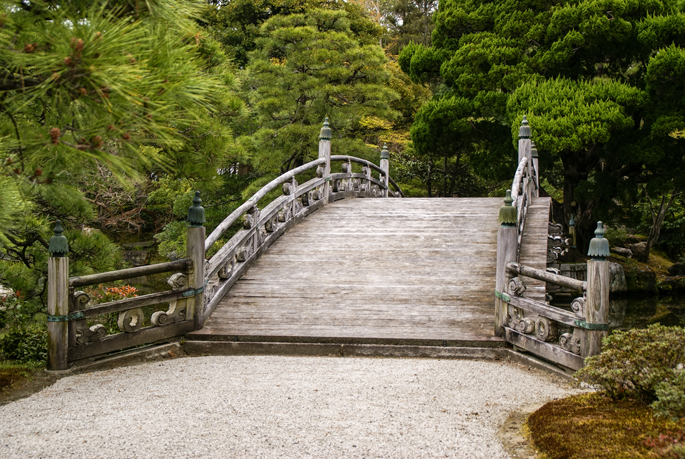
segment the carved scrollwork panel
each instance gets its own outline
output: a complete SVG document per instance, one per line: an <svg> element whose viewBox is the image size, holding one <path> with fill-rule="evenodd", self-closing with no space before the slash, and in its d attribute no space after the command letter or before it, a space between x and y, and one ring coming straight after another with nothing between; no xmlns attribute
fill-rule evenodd
<svg viewBox="0 0 685 459"><path fill-rule="evenodd" d="M278 213L278 221L281 222L286 222L292 218L292 210L290 206L286 206L285 208L281 209Z"/></svg>
<svg viewBox="0 0 685 459"><path fill-rule="evenodd" d="M515 329L520 321L523 317L521 309L515 307L511 305L508 305L507 312L507 319L506 324L511 328Z"/></svg>
<svg viewBox="0 0 685 459"><path fill-rule="evenodd" d="M186 275L182 273L176 273L168 278L167 283L171 287L173 291L177 291L184 290L188 288L188 279Z"/></svg>
<svg viewBox="0 0 685 459"><path fill-rule="evenodd" d="M563 233L564 228L562 224L559 224L550 222L548 225L548 234L553 235L561 236Z"/></svg>
<svg viewBox="0 0 685 459"><path fill-rule="evenodd" d="M571 304L571 308L576 315L577 316L583 318L585 317L585 298L583 297L578 297L573 300Z"/></svg>
<svg viewBox="0 0 685 459"><path fill-rule="evenodd" d="M107 331L105 326L101 324L96 324L90 327L85 326L76 329L76 336L75 340L77 345L83 345L103 339L107 335Z"/></svg>
<svg viewBox="0 0 685 459"><path fill-rule="evenodd" d="M265 228L266 232L271 233L277 230L278 228L279 218L279 214L275 215L271 218L265 223Z"/></svg>
<svg viewBox="0 0 685 459"><path fill-rule="evenodd" d="M157 311L152 314L151 319L151 323L156 326L162 326L185 321L186 318L188 299L172 300L169 305L169 308L166 312L162 311Z"/></svg>
<svg viewBox="0 0 685 459"><path fill-rule="evenodd" d="M132 333L138 331L142 327L144 320L144 316L143 312L141 308L136 308L120 312L118 317L117 324L121 332Z"/></svg>
<svg viewBox="0 0 685 459"><path fill-rule="evenodd" d="M229 257L227 262L219 269L218 274L219 279L225 280L230 278L234 268L235 264L235 255L233 254L229 256Z"/></svg>
<svg viewBox="0 0 685 459"><path fill-rule="evenodd" d="M529 318L524 318L519 320L519 321L516 325L516 330L521 333L529 334L534 332L536 323L533 319Z"/></svg>
<svg viewBox="0 0 685 459"><path fill-rule="evenodd" d="M235 255L236 261L241 262L243 262L247 260L252 254L252 247L251 240L250 240L246 242L246 244L236 250L236 254Z"/></svg>
<svg viewBox="0 0 685 459"><path fill-rule="evenodd" d="M558 336L558 324L554 321L551 320L544 317L538 317L535 324L535 331L537 339L541 341L552 342L557 340Z"/></svg>
<svg viewBox="0 0 685 459"><path fill-rule="evenodd" d="M508 292L513 295L522 296L526 289L526 287L522 280L518 277L514 277L509 281L508 288Z"/></svg>
<svg viewBox="0 0 685 459"><path fill-rule="evenodd" d="M575 335L571 333L565 333L560 336L559 341L560 346L564 349L575 354L580 354L581 350L581 340L580 336Z"/></svg>
<svg viewBox="0 0 685 459"><path fill-rule="evenodd" d="M214 297L219 287L215 282L211 282L206 286L205 287L205 293L203 297L203 310L204 312L207 308L207 307L211 301Z"/></svg>
<svg viewBox="0 0 685 459"><path fill-rule="evenodd" d="M98 341L107 336L107 331L105 326L101 324L96 324L92 326L88 327L86 319L80 320L74 322L75 337L74 340L76 345L84 345L93 342ZM91 298L83 291L76 291L72 297L72 311L78 311L86 308Z"/></svg>

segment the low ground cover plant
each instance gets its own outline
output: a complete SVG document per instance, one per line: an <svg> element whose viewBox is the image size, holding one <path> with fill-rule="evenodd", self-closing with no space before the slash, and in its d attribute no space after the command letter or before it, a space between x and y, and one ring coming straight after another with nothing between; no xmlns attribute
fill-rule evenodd
<svg viewBox="0 0 685 459"><path fill-rule="evenodd" d="M583 382L602 390L594 393L575 396L549 403L531 415L528 422L531 438L537 448L549 458L607 458L650 457L685 458L685 329L681 327L668 327L656 324L644 329L634 329L614 332L604 340L601 354L586 359L586 366L573 375L579 384Z"/></svg>
<svg viewBox="0 0 685 459"><path fill-rule="evenodd" d="M628 398L652 404L655 414L661 416L680 417L685 415L685 329L681 327L668 327L656 324L644 329L632 329L624 332L618 331L613 333L603 341L603 351L598 355L586 359L586 365L574 375L577 380L603 389L607 395L614 400Z"/></svg>

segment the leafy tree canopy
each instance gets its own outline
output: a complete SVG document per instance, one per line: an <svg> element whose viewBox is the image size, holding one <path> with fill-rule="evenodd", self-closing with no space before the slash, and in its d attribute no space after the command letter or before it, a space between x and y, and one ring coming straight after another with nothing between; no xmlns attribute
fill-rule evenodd
<svg viewBox="0 0 685 459"><path fill-rule="evenodd" d="M626 177L636 178L628 183L638 185L645 175L644 167L654 173L665 164L672 165L682 159L681 147L668 134L683 128L681 78L683 63L682 47L685 36L685 24L682 1L608 1L590 0L547 2L447 0L441 3L434 19L433 45L429 48L417 44L405 47L398 62L414 81L424 81L443 86L436 93L436 100L468 100L472 110L463 116L511 125L511 129L501 137L482 137L492 146L511 142L523 113L528 114L543 164L562 161L565 217L576 214L582 242L592 236L592 221L612 208L611 199L602 199L598 192ZM419 145L423 138L416 137L417 150L434 148L429 144ZM475 134L491 132L474 123ZM421 114L422 123L430 125L434 118Z"/></svg>

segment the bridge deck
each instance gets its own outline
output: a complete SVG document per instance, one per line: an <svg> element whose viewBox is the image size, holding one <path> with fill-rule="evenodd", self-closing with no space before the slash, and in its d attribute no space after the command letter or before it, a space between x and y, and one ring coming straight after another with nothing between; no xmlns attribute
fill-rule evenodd
<svg viewBox="0 0 685 459"><path fill-rule="evenodd" d="M347 199L333 203L311 215L276 241L234 286L201 330L190 334L194 340L204 340L402 344L466 346L501 346L505 343L494 335L494 297L497 219L501 198L448 198L444 199ZM536 259L522 259L522 263L540 264L540 253L528 251L524 254ZM546 250L547 218L532 218L529 212L529 223L544 220L544 258Z"/></svg>

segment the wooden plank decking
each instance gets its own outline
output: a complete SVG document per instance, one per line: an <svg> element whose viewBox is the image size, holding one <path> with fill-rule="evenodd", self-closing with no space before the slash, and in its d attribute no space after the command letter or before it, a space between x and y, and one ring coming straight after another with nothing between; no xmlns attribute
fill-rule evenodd
<svg viewBox="0 0 685 459"><path fill-rule="evenodd" d="M494 296L497 217L502 198L348 199L331 204L311 215L277 240L234 286L201 330L189 334L188 339L227 341L398 344L487 347L504 345L504 341L494 336ZM544 221L545 236L544 250L525 250L521 262L536 267L545 263L547 220L538 216L541 206L532 206L526 227L536 227Z"/></svg>
<svg viewBox="0 0 685 459"><path fill-rule="evenodd" d="M541 197L537 198L533 198L529 206L524 229L520 252L520 263L541 270L545 270L547 266L547 248L549 215L551 202L551 198L547 197ZM545 282L522 276L523 281L526 286L526 290L523 296L542 302L546 302L546 289Z"/></svg>

